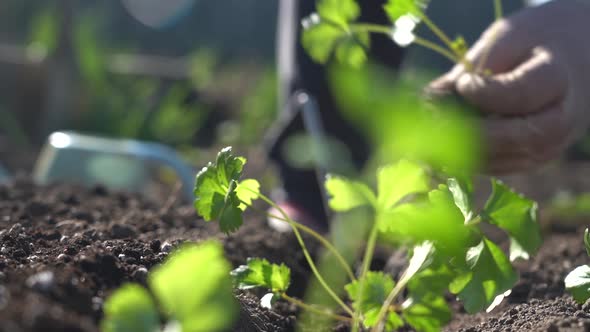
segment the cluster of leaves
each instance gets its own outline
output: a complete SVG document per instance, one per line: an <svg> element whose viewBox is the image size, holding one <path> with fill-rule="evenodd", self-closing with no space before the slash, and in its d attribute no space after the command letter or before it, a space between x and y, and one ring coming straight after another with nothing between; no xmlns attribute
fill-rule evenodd
<svg viewBox="0 0 590 332"><path fill-rule="evenodd" d="M526 258L535 253L541 244L540 229L536 219L537 204L516 193L498 180L492 180L492 192L482 211L477 211L473 203L473 188L469 180L452 178L432 189L434 178L424 166L414 162L403 160L378 170L375 191L363 182L333 175L326 179L325 187L330 196L329 206L338 213L369 206L374 212L373 228L381 241L411 248L412 255L405 273L396 283L389 275L379 272L367 271L344 287L353 308L359 312L365 327L377 327L384 321L388 330L407 324L420 331L437 331L450 320L451 314L444 296L447 291L457 295L469 313L474 313L498 303L517 281L518 276L510 263L518 258ZM240 182L241 170L245 160L231 155L231 150L227 148L220 152L215 163L208 165L197 177L195 208L206 219L218 218L222 231L235 230L242 222L241 212L258 196L265 199L256 186L247 185L251 180ZM246 264L231 272L236 286L243 289L262 286L271 292L263 299L268 307L278 298L286 298L290 272L286 266L273 264L261 259L250 259ZM500 228L508 234L511 243L509 257L481 230L484 223ZM407 297L402 303L395 297L403 288L407 288Z"/></svg>
<svg viewBox="0 0 590 332"><path fill-rule="evenodd" d="M238 312L232 293L232 285L229 277L230 265L224 257L221 244L214 242L208 242L198 245L188 244L173 252L166 262L150 273L148 280L149 290L138 284L124 284L106 300L104 307L104 318L101 324L101 332L111 332L148 331L152 332L161 331L177 332L218 331L231 326L234 315ZM162 326L161 321L167 322Z"/></svg>
<svg viewBox="0 0 590 332"><path fill-rule="evenodd" d="M572 295L575 301L582 304L586 302L590 297L590 265L583 265L579 266L567 275L564 281L566 290ZM587 228L584 233L584 243L587 253L590 257L590 233Z"/></svg>
<svg viewBox="0 0 590 332"><path fill-rule="evenodd" d="M333 59L341 63L356 67L363 65L368 59L367 52L371 45L370 33L385 34L402 47L415 42L445 56L456 62L465 61L464 57L469 47L463 37L459 36L452 40L441 31L426 15L425 10L430 0L388 0L383 6L383 10L390 21L390 25L365 24L357 21L361 14L359 4L354 0L318 0L315 12L302 21L304 29L302 36L302 44L310 56L319 63L324 64ZM426 21L428 26L440 39L443 45L441 46L418 37L414 34L415 24Z"/></svg>

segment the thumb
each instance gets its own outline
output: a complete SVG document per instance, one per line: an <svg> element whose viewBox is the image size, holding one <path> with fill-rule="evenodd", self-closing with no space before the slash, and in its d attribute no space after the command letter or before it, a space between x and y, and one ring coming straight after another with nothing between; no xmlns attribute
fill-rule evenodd
<svg viewBox="0 0 590 332"><path fill-rule="evenodd" d="M463 96L482 111L503 115L522 115L537 112L544 107L558 102L566 95L568 82L566 69L556 60L554 55L545 49L538 48L533 51L532 57L525 61L509 72L503 73L487 78L476 75L468 74L461 75L456 83L456 89Z"/></svg>

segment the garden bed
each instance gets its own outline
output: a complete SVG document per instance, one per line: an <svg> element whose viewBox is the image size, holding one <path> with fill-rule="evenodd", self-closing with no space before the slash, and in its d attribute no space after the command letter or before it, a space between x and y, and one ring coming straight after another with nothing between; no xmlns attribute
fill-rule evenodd
<svg viewBox="0 0 590 332"><path fill-rule="evenodd" d="M168 209L162 209L166 204L149 202L136 195L110 192L102 187L84 189L68 186L37 187L24 178L0 188L0 331L97 331L104 298L125 281L145 282L148 271L163 260L174 246L183 241L198 241L212 236L223 241L227 257L234 266L244 263L249 256L264 257L273 262L284 262L292 269L293 283L289 291L293 296L302 296L309 272L295 239L290 235L275 233L262 220L250 216L237 234L226 236L218 232L217 225L206 223L199 219L191 206L175 203ZM455 316L447 331L590 331L590 307L576 304L564 291L563 278L573 267L588 262L583 246L581 232L563 231L548 236L539 254L529 262L518 264L521 279L505 302L490 314L464 315L458 302L454 304ZM297 311L290 305L279 302L273 312L260 308L254 294L236 293L242 308L235 331L287 331L293 328Z"/></svg>

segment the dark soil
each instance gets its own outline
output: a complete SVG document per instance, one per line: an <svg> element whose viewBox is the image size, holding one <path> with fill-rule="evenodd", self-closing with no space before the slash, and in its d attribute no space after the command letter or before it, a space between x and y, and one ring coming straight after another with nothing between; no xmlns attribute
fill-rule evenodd
<svg viewBox="0 0 590 332"><path fill-rule="evenodd" d="M205 223L196 216L192 207L173 204L168 210L161 210L166 204L149 202L135 195L110 192L101 187L86 189L62 186L38 187L25 180L0 187L0 332L33 331L97 331L104 299L123 282L132 281L143 283L149 270L162 261L175 246L184 241L199 241L213 236L223 241L227 257L235 267L251 256L264 257L273 262L285 262L292 270L294 283L290 292L295 296L302 296L309 271L293 236L272 232L261 219L250 217L238 234L226 236L219 233L216 225ZM458 304L454 321L448 326L447 331L590 331L590 306L577 305L564 293L563 278L575 266L588 260L581 242L581 231L555 233L549 236L539 255L530 262L519 264L521 280L506 301L492 313L469 316L461 312ZM234 331L291 331L295 322L296 308L280 301L273 311L260 308L255 293L235 293L243 308Z"/></svg>

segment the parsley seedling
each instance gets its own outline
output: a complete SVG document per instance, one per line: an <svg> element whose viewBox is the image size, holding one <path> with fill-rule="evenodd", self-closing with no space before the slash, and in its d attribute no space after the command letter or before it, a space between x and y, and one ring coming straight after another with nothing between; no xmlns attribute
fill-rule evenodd
<svg viewBox="0 0 590 332"><path fill-rule="evenodd" d="M590 297L590 265L583 265L579 266L567 275L564 281L566 290L572 295L575 301L581 304L586 302ZM586 251L590 257L590 233L587 228L584 233L584 237L583 239Z"/></svg>
<svg viewBox="0 0 590 332"><path fill-rule="evenodd" d="M367 208L373 211L374 219L369 221L371 227L358 273L354 274L342 256L326 238L292 219L282 210L280 216L271 216L286 223L292 227L315 277L327 293L340 306L337 310L306 303L287 295L291 271L284 265L272 264L263 259L251 258L246 264L232 271L235 286L242 289L257 287L268 289L269 293L263 297L262 305L269 306L278 299L283 299L315 314L350 323L353 331L363 326L374 331L389 330L407 325L419 331L439 331L451 318L450 310L444 296L447 291L455 294L463 303L467 312L472 313L485 309L501 299L519 278L511 264L516 259L529 257L537 251L541 240L537 214L536 203L516 193L498 180L492 179L492 192L484 208L479 212L474 208L472 184L467 179L449 178L443 183L437 182L441 175L418 163L406 160L401 160L393 164L377 169L375 190L362 181L335 175L328 176L325 183L326 190L330 197L329 205L335 212L344 212L359 208ZM319 272L299 232L310 234L337 257L350 282L344 287L349 301L337 295L341 292L332 288ZM249 192L247 196L236 194L237 200L231 202L237 209L236 219L241 220L243 211L252 207L252 199L258 198L275 208L279 207L250 182L240 181L241 170L231 174L236 186L222 185L228 182L225 176L208 176L209 182L197 181L196 193L205 192L199 185L225 189L216 193L223 198L234 192ZM408 266L397 281L379 271L369 271L378 241L397 244L410 249ZM487 222L505 231L511 241L510 258L493 241L485 236L482 227ZM218 160L239 160L242 166L246 159L233 156L227 147L219 153ZM215 195L201 195L196 198L203 206L214 206ZM209 164L216 169L223 163Z"/></svg>
<svg viewBox="0 0 590 332"><path fill-rule="evenodd" d="M471 73L486 73L481 67L483 63L475 65L465 58L468 46L462 35L452 39L434 23L425 12L430 0L388 0L382 8L390 21L390 25L381 25L356 21L360 16L360 9L356 0L319 0L316 7L316 11L302 21L304 31L302 35L302 44L312 58L316 61L323 64L334 58L339 62L358 68L368 60L367 51L370 47L370 33L381 34L391 37L392 41L403 47L414 44L427 48L445 57L454 63L460 63ZM418 36L413 31L419 23L424 24L439 39L440 44ZM494 11L497 19L502 18L502 7L501 0L494 0ZM485 51L483 59L488 58Z"/></svg>
<svg viewBox="0 0 590 332"><path fill-rule="evenodd" d="M149 290L137 284L126 284L114 292L106 301L104 307L104 317L101 323L101 332L157 331L177 331L181 332L200 331L217 331L230 327L237 312L236 304L232 294L232 284L229 276L230 264L223 256L223 249L220 243L210 241L199 245L185 245L171 254L165 263L151 271L148 280ZM165 326L161 327L161 320L166 322Z"/></svg>

